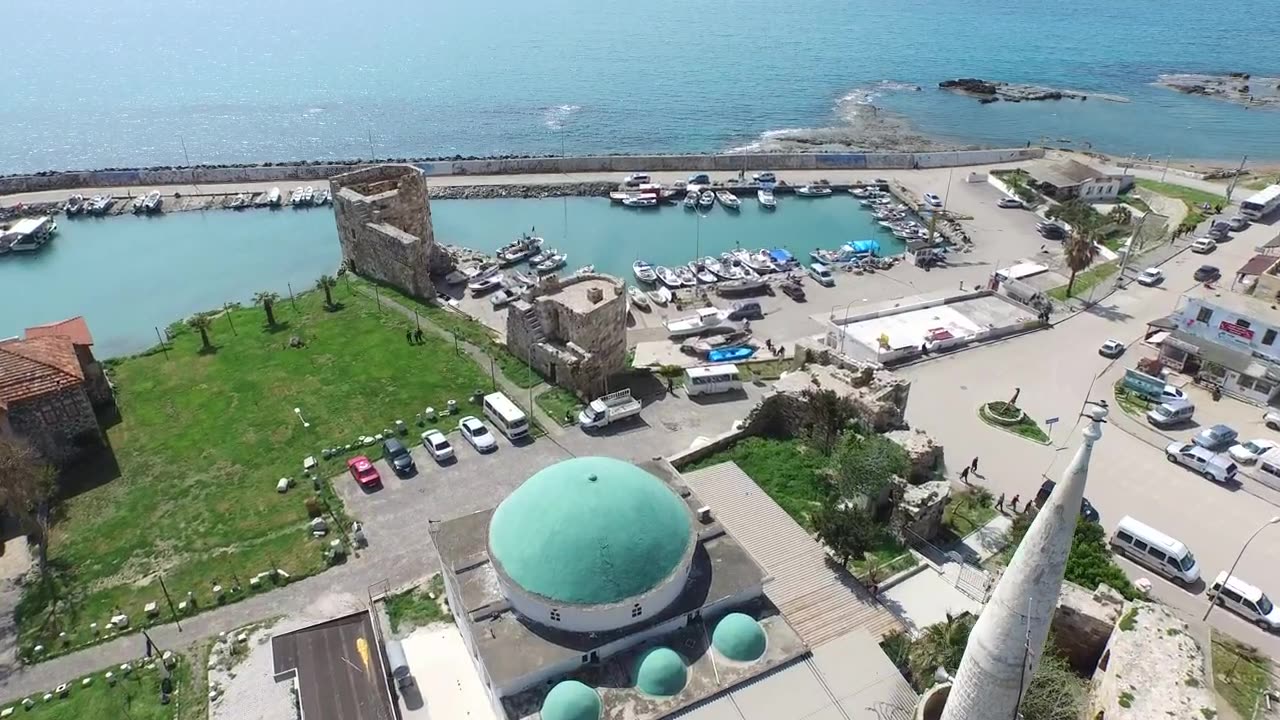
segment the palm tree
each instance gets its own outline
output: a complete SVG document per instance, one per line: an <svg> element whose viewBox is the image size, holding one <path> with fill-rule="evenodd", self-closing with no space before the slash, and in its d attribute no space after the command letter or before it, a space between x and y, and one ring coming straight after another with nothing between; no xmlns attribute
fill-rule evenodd
<svg viewBox="0 0 1280 720"><path fill-rule="evenodd" d="M336 279L329 275L321 275L316 282L316 287L324 291L326 307L333 307L331 295L331 289L336 286Z"/></svg>
<svg viewBox="0 0 1280 720"><path fill-rule="evenodd" d="M276 323L274 316L274 303L280 299L277 293L266 291L262 291L255 294L253 298L254 303L262 305L266 315L268 327L274 327Z"/></svg>
<svg viewBox="0 0 1280 720"><path fill-rule="evenodd" d="M917 683L925 687L932 685L933 674L938 667L942 667L950 674L956 671L962 658L975 620L971 615L953 616L948 613L945 621L927 627L921 635L911 643L908 661L910 670Z"/></svg>
<svg viewBox="0 0 1280 720"><path fill-rule="evenodd" d="M1064 252L1066 262L1071 271L1069 282L1067 287L1066 296L1071 296L1074 283L1078 272L1085 270L1093 262L1097 255L1097 249L1091 236L1075 229L1065 243Z"/></svg>
<svg viewBox="0 0 1280 720"><path fill-rule="evenodd" d="M189 318L186 323L190 328L198 330L201 336L202 344L202 350L211 350L212 346L209 339L208 332L212 325L212 320L206 315L197 314Z"/></svg>

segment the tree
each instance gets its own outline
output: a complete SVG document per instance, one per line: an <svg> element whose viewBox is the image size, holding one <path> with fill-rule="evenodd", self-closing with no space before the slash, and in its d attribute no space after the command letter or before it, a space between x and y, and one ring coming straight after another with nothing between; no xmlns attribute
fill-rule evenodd
<svg viewBox="0 0 1280 720"><path fill-rule="evenodd" d="M1064 251L1065 259L1071 273L1066 292L1067 296L1071 296L1077 273L1089 267L1097 256L1097 249L1091 235L1077 231L1072 232L1065 244Z"/></svg>
<svg viewBox="0 0 1280 720"><path fill-rule="evenodd" d="M12 437L0 437L0 508L16 518L26 532L34 536L39 548L38 557L38 568L43 575L47 567L50 507L56 488L55 481L56 473L33 446L21 439Z"/></svg>
<svg viewBox="0 0 1280 720"><path fill-rule="evenodd" d="M871 515L862 509L847 503L824 507L813 514L812 518L815 531L821 540L832 552L840 564L847 568L850 560L861 559L872 546L879 529Z"/></svg>
<svg viewBox="0 0 1280 720"><path fill-rule="evenodd" d="M1114 223L1122 225L1127 225L1131 223L1133 218L1131 211L1123 205L1115 205L1107 215L1107 219Z"/></svg>
<svg viewBox="0 0 1280 720"><path fill-rule="evenodd" d="M893 476L906 478L909 472L909 459L905 450L895 442L881 435L857 436L852 434L840 444L835 453L833 465L840 496L846 499L861 497L872 503L878 500Z"/></svg>
<svg viewBox="0 0 1280 720"><path fill-rule="evenodd" d="M255 304L261 304L266 315L268 327L275 327L276 323L274 316L274 304L280 299L277 293L266 291L262 291L255 294L253 300ZM328 295L326 290L326 296Z"/></svg>
<svg viewBox="0 0 1280 720"><path fill-rule="evenodd" d="M1086 682L1074 673L1066 659L1056 651L1050 641L1020 703L1019 709L1022 720L1077 720L1083 715L1087 699Z"/></svg>
<svg viewBox="0 0 1280 720"><path fill-rule="evenodd" d="M818 389L808 388L801 393L806 403L806 416L804 420L804 427L806 435L815 448L824 455L831 454L841 433L856 416L856 408L848 398L828 389Z"/></svg>
<svg viewBox="0 0 1280 720"><path fill-rule="evenodd" d="M212 325L212 320L206 315L198 314L189 318L186 323L189 327L199 331L202 343L202 350L211 350L212 346L209 339L208 332Z"/></svg>
<svg viewBox="0 0 1280 720"><path fill-rule="evenodd" d="M975 623L975 618L971 615L954 616L948 613L945 621L927 627L911 644L908 661L908 667L919 689L930 687L933 683L934 673L938 667L942 667L950 674L954 674L958 668L964 653L970 633Z"/></svg>
<svg viewBox="0 0 1280 720"><path fill-rule="evenodd" d="M331 290L336 286L337 282L335 278L327 274L319 277L316 283L316 287L324 292L325 298L325 305L329 308L333 308L333 303L331 295Z"/></svg>

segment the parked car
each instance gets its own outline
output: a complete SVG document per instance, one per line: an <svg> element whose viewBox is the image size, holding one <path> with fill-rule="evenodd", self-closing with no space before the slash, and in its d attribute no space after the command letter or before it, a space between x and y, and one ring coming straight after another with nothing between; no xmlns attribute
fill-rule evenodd
<svg viewBox="0 0 1280 720"><path fill-rule="evenodd" d="M483 453L496 450L497 446L496 440L493 435L479 419L473 416L464 416L459 423L459 429L464 438L479 452Z"/></svg>
<svg viewBox="0 0 1280 720"><path fill-rule="evenodd" d="M804 302L806 298L805 292L802 284L798 282L783 282L779 287L782 292L789 297L798 302ZM1280 423L1280 417L1278 417L1276 422Z"/></svg>
<svg viewBox="0 0 1280 720"><path fill-rule="evenodd" d="M1042 484L1034 500L1034 504L1038 508L1042 507L1056 487L1056 483L1052 480L1045 480ZM1082 498L1080 513L1082 519L1091 522L1100 522L1100 515L1087 498Z"/></svg>
<svg viewBox="0 0 1280 720"><path fill-rule="evenodd" d="M1184 399L1176 399L1163 402L1147 412L1146 417L1149 423L1157 427L1165 428L1190 422L1194 415L1196 409L1193 403Z"/></svg>
<svg viewBox="0 0 1280 720"><path fill-rule="evenodd" d="M1207 589L1207 595L1210 600L1244 617L1266 631L1280 630L1280 612L1266 595L1258 588L1247 583L1235 576L1228 576L1226 572L1221 572Z"/></svg>
<svg viewBox="0 0 1280 720"><path fill-rule="evenodd" d="M370 460L364 456L357 456L347 460L347 466L350 473L357 483L363 487L373 487L380 486L382 482L379 473Z"/></svg>
<svg viewBox="0 0 1280 720"><path fill-rule="evenodd" d="M1217 220L1212 222L1211 226L1206 234L1208 238L1212 239L1218 242L1222 242L1229 239L1230 224L1226 221Z"/></svg>
<svg viewBox="0 0 1280 720"><path fill-rule="evenodd" d="M1212 239L1206 238L1198 238L1191 244L1190 249L1192 253L1205 254L1212 252L1216 249L1217 245Z"/></svg>
<svg viewBox="0 0 1280 720"><path fill-rule="evenodd" d="M830 268L824 264L815 262L810 264L807 269L808 275L817 283L825 287L834 287L836 283L835 277Z"/></svg>
<svg viewBox="0 0 1280 720"><path fill-rule="evenodd" d="M1017 209L1026 207L1022 200L1014 197L1002 197L997 202L998 207L1003 208L1013 208Z"/></svg>
<svg viewBox="0 0 1280 720"><path fill-rule="evenodd" d="M434 459L438 462L442 462L455 457L453 448L445 435L441 431L433 429L422 433L421 438L423 446Z"/></svg>
<svg viewBox="0 0 1280 720"><path fill-rule="evenodd" d="M1271 429L1280 431L1280 412L1270 411L1265 413L1263 419L1266 426Z"/></svg>
<svg viewBox="0 0 1280 720"><path fill-rule="evenodd" d="M1226 457L1193 443L1181 443L1175 442L1166 447L1166 456L1170 463L1180 464L1192 469L1209 480L1220 483L1226 483L1233 480L1238 469L1236 464Z"/></svg>
<svg viewBox="0 0 1280 720"><path fill-rule="evenodd" d="M1221 273L1219 269L1215 266L1207 265L1203 265L1196 270L1193 276L1196 281L1201 282L1211 282L1220 279Z"/></svg>
<svg viewBox="0 0 1280 720"><path fill-rule="evenodd" d="M1239 215L1234 215L1227 222L1231 231L1240 231L1245 229L1250 223L1249 219Z"/></svg>
<svg viewBox="0 0 1280 720"><path fill-rule="evenodd" d="M934 193L924 193L923 198L925 203L933 207L939 208L943 206L943 202L941 198Z"/></svg>
<svg viewBox="0 0 1280 720"><path fill-rule="evenodd" d="M1154 286L1160 284L1164 279L1163 272L1157 268L1146 268L1138 276L1136 280L1138 284L1145 286Z"/></svg>
<svg viewBox="0 0 1280 720"><path fill-rule="evenodd" d="M412 456L402 443L397 438L388 438L383 441L383 456L398 475L409 475L416 469Z"/></svg>
<svg viewBox="0 0 1280 720"><path fill-rule="evenodd" d="M1115 340L1108 340L1103 343L1099 349L1099 354L1108 358L1116 358L1122 355L1126 349L1123 343Z"/></svg>
<svg viewBox="0 0 1280 720"><path fill-rule="evenodd" d="M764 313L760 303L754 300L747 300L734 302L728 315L729 320L737 321L747 319L758 319L764 317Z"/></svg>
<svg viewBox="0 0 1280 720"><path fill-rule="evenodd" d="M1237 431L1224 424L1217 424L1202 430L1193 437L1192 442L1201 447L1214 451L1222 450L1234 444L1238 437Z"/></svg>
<svg viewBox="0 0 1280 720"><path fill-rule="evenodd" d="M710 185L711 181L708 174L703 173L699 173L690 176L688 179L688 185Z"/></svg>
<svg viewBox="0 0 1280 720"><path fill-rule="evenodd" d="M1062 226L1052 222L1041 222L1036 225L1037 232L1044 238L1054 240L1063 240L1067 235L1067 231Z"/></svg>
<svg viewBox="0 0 1280 720"><path fill-rule="evenodd" d="M1257 461L1260 456L1268 450L1277 447L1277 443L1267 439L1254 439L1246 442L1231 446L1228 451L1232 458L1236 461L1243 464L1251 464Z"/></svg>
<svg viewBox="0 0 1280 720"><path fill-rule="evenodd" d="M773 184L778 182L775 173L768 171L754 173L751 178L756 182L762 184Z"/></svg>
<svg viewBox="0 0 1280 720"><path fill-rule="evenodd" d="M633 187L643 184L651 183L651 176L646 173L634 173L624 178L624 183L626 186Z"/></svg>

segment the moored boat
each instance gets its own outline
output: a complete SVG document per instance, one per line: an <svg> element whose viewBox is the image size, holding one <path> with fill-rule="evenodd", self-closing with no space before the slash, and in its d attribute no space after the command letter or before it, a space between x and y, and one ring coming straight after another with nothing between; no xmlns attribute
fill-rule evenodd
<svg viewBox="0 0 1280 720"><path fill-rule="evenodd" d="M809 197L813 198L822 197L827 197L832 195L832 189L827 186L819 184L801 186L795 190L795 195L802 197Z"/></svg>
<svg viewBox="0 0 1280 720"><path fill-rule="evenodd" d="M770 210L776 209L777 204L776 199L771 189L763 188L757 191L757 199L760 205L764 208Z"/></svg>
<svg viewBox="0 0 1280 720"><path fill-rule="evenodd" d="M673 296L670 290L664 286L659 286L656 290L647 292L646 294L654 304L661 306L665 306L671 301Z"/></svg>
<svg viewBox="0 0 1280 720"><path fill-rule="evenodd" d="M730 210L738 210L741 205L740 199L735 195L727 190L721 190L716 193L716 197L722 206Z"/></svg>
<svg viewBox="0 0 1280 720"><path fill-rule="evenodd" d="M670 337L682 337L699 334L709 329L723 325L728 315L718 308L700 308L694 315L663 321Z"/></svg>
<svg viewBox="0 0 1280 720"><path fill-rule="evenodd" d="M526 234L522 234L519 238L503 246L497 251L496 256L499 263L505 265L515 264L535 254L544 242L542 238Z"/></svg>
<svg viewBox="0 0 1280 720"><path fill-rule="evenodd" d="M528 263L535 266L540 263L545 261L551 257L556 251L553 249L549 249L545 250L541 250L528 257Z"/></svg>
<svg viewBox="0 0 1280 720"><path fill-rule="evenodd" d="M144 197L142 205L142 211L146 213L155 213L161 210L163 199L159 191L153 190Z"/></svg>
<svg viewBox="0 0 1280 720"><path fill-rule="evenodd" d="M277 207L281 205L281 190L277 187L273 187L266 193L265 201L268 206Z"/></svg>
<svg viewBox="0 0 1280 720"><path fill-rule="evenodd" d="M698 285L698 279L694 272L687 266L678 266L672 270L680 280L680 284L691 287Z"/></svg>
<svg viewBox="0 0 1280 720"><path fill-rule="evenodd" d="M699 197L698 203L699 207L704 209L712 207L715 201L715 194L708 190L707 191L703 191Z"/></svg>
<svg viewBox="0 0 1280 720"><path fill-rule="evenodd" d="M628 293L631 304L640 308L646 311L650 309L649 297L643 291L633 286L628 288Z"/></svg>
<svg viewBox="0 0 1280 720"><path fill-rule="evenodd" d="M633 273L637 280L643 283L653 283L657 280L657 276L652 265L642 260L636 260L633 264Z"/></svg>
<svg viewBox="0 0 1280 720"><path fill-rule="evenodd" d="M699 261L692 261L687 265L687 269L696 277L697 281L708 284L717 282L717 277L712 273Z"/></svg>
<svg viewBox="0 0 1280 720"><path fill-rule="evenodd" d="M505 276L501 273L494 273L489 275L477 278L467 283L467 287L472 291L473 295L478 296L504 286L505 282Z"/></svg>
<svg viewBox="0 0 1280 720"><path fill-rule="evenodd" d="M676 272L669 268L662 266L658 266L654 268L655 275L660 282L665 286L669 288L679 288L685 284Z"/></svg>
<svg viewBox="0 0 1280 720"><path fill-rule="evenodd" d="M658 198L652 195L645 194L623 199L622 204L627 207L638 208L650 208L657 207L658 203Z"/></svg>
<svg viewBox="0 0 1280 720"><path fill-rule="evenodd" d="M565 266L567 262L567 254L557 252L553 252L553 254L545 260L535 266L535 270L539 273L548 273L553 272Z"/></svg>
<svg viewBox="0 0 1280 720"><path fill-rule="evenodd" d="M37 250L52 239L57 230L57 225L51 215L18 219L8 230L0 230L0 244L13 252L29 252Z"/></svg>
<svg viewBox="0 0 1280 720"><path fill-rule="evenodd" d="M698 202L698 192L691 191L686 194L683 204L686 209L696 209Z"/></svg>
<svg viewBox="0 0 1280 720"><path fill-rule="evenodd" d="M85 198L80 194L74 194L69 197L64 206L64 211L67 216L74 216L79 214L86 209L86 205Z"/></svg>

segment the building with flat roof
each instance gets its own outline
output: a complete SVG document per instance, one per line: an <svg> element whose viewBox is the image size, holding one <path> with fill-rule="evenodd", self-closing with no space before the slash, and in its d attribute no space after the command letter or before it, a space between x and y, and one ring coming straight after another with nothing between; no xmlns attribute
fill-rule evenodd
<svg viewBox="0 0 1280 720"><path fill-rule="evenodd" d="M1222 391L1256 404L1267 405L1280 394L1280 316L1276 302L1234 292L1220 292L1211 296L1183 295L1170 318L1175 328L1161 342L1161 361L1174 369L1189 375L1200 375L1221 386Z"/></svg>
<svg viewBox="0 0 1280 720"><path fill-rule="evenodd" d="M594 273L578 273L569 277L547 276L524 297L512 303L508 312L506 336L509 349L554 383L589 397L605 392L608 376L625 370L627 348L626 337L627 297L623 282L616 277Z"/></svg>

